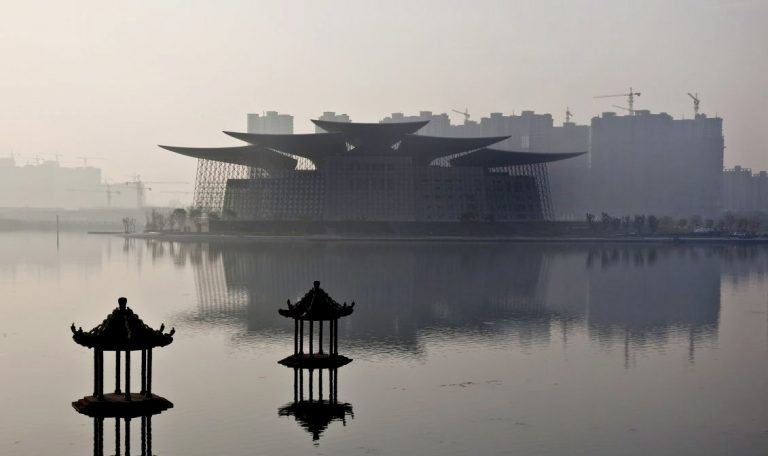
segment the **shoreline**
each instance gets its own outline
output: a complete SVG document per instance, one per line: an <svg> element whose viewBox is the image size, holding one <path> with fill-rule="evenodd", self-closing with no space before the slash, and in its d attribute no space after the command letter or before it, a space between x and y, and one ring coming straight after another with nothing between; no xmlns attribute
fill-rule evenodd
<svg viewBox="0 0 768 456"><path fill-rule="evenodd" d="M204 233L102 233L115 235L128 239L144 239L177 242L244 242L248 243L273 242L345 243L352 242L394 242L405 243L409 242L432 243L542 243L565 244L704 244L768 245L768 238L740 238L718 237L676 236L509 236L401 236L347 235L343 236L331 235L270 235L248 234Z"/></svg>

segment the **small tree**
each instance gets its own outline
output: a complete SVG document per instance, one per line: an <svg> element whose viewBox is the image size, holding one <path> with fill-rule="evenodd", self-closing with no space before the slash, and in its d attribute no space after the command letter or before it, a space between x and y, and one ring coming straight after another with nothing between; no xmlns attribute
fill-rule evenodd
<svg viewBox="0 0 768 456"><path fill-rule="evenodd" d="M594 221L595 219L595 215L590 213L586 213L586 216L585 216L588 227L591 229L593 228Z"/></svg>
<svg viewBox="0 0 768 456"><path fill-rule="evenodd" d="M639 233L642 232L646 222L646 217L643 215L636 215L635 214L633 223L636 231Z"/></svg>
<svg viewBox="0 0 768 456"><path fill-rule="evenodd" d="M658 218L654 215L650 215L647 217L647 221L648 227L651 232L652 233L656 233L659 227L659 222Z"/></svg>
<svg viewBox="0 0 768 456"><path fill-rule="evenodd" d="M177 208L170 214L169 221L171 226L171 230L173 230L173 226L175 225L181 230L186 222L187 216L187 211L182 208Z"/></svg>

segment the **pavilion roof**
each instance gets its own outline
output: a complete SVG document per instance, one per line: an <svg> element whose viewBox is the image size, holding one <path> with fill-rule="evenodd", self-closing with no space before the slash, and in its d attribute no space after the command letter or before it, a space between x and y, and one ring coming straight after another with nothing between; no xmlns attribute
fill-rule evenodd
<svg viewBox="0 0 768 456"><path fill-rule="evenodd" d="M127 306L126 298L119 298L119 306L113 310L101 323L89 331L85 331L81 328L75 329L74 323L72 324L73 340L77 343L84 346L108 351L127 350L140 350L169 345L173 340L174 328L168 333L164 333L164 324L158 329L154 329L147 325Z"/></svg>
<svg viewBox="0 0 768 456"><path fill-rule="evenodd" d="M340 304L329 296L320 286L320 281L315 281L313 287L300 300L292 305L289 299L287 303L288 309L278 309L280 314L286 317L302 320L331 320L346 316L351 314L355 305L354 300L349 306L346 303Z"/></svg>

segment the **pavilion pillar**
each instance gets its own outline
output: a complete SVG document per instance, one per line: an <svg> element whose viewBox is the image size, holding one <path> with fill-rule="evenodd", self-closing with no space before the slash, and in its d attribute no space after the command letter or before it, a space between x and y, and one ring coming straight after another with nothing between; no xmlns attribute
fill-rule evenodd
<svg viewBox="0 0 768 456"><path fill-rule="evenodd" d="M121 441L120 430L120 418L115 418L115 456L120 455L120 445Z"/></svg>
<svg viewBox="0 0 768 456"><path fill-rule="evenodd" d="M334 402L335 404L337 400L338 384L338 370L336 367L333 371L334 379L334 387L333 394L334 398Z"/></svg>
<svg viewBox="0 0 768 456"><path fill-rule="evenodd" d="M146 387L146 391L145 395L149 397L152 392L152 347L147 350L147 368Z"/></svg>
<svg viewBox="0 0 768 456"><path fill-rule="evenodd" d="M304 399L304 390L303 385L304 387L303 373L303 369L299 369L299 394L300 394L299 398L302 403Z"/></svg>
<svg viewBox="0 0 768 456"><path fill-rule="evenodd" d="M146 418L146 455L148 456L152 456L152 440L151 421L152 417L151 415Z"/></svg>
<svg viewBox="0 0 768 456"><path fill-rule="evenodd" d="M338 354L338 319L334 319L333 323L334 327L333 352L334 354Z"/></svg>
<svg viewBox="0 0 768 456"><path fill-rule="evenodd" d="M99 388L99 358L98 349L94 348L94 388L93 397L98 398Z"/></svg>
<svg viewBox="0 0 768 456"><path fill-rule="evenodd" d="M152 456L152 415L147 416L147 456Z"/></svg>
<svg viewBox="0 0 768 456"><path fill-rule="evenodd" d="M319 399L322 403L323 397L323 379L322 372L323 374L323 369L319 369L318 372L318 384L319 392L318 390Z"/></svg>
<svg viewBox="0 0 768 456"><path fill-rule="evenodd" d="M319 354L323 354L323 322L321 319L319 322L319 332L318 345L319 351L318 349Z"/></svg>
<svg viewBox="0 0 768 456"><path fill-rule="evenodd" d="M302 354L304 353L304 343L303 339L304 333L304 321L300 319L299 348L299 353Z"/></svg>
<svg viewBox="0 0 768 456"><path fill-rule="evenodd" d="M333 404L335 398L334 393L334 373L335 369L331 368L330 370L329 368L329 402Z"/></svg>
<svg viewBox="0 0 768 456"><path fill-rule="evenodd" d="M146 416L142 416L141 419L140 435L141 441L141 453L139 453L143 456L147 456L146 447Z"/></svg>
<svg viewBox="0 0 768 456"><path fill-rule="evenodd" d="M97 394L98 392L97 400L104 400L104 384L103 371L104 361L103 350L99 349L98 352L98 389Z"/></svg>
<svg viewBox="0 0 768 456"><path fill-rule="evenodd" d="M333 319L332 319L330 320L329 321L329 354L332 355L334 354L333 350L333 346L334 334L335 334L334 329Z"/></svg>
<svg viewBox="0 0 768 456"><path fill-rule="evenodd" d="M299 352L298 348L299 334L299 323L298 319L294 319L294 355L298 354Z"/></svg>
<svg viewBox="0 0 768 456"><path fill-rule="evenodd" d="M115 394L121 394L120 383L120 372L121 356L119 350L115 350L115 358L116 362L115 373Z"/></svg>
<svg viewBox="0 0 768 456"><path fill-rule="evenodd" d="M125 418L125 456L129 456L130 454L130 418Z"/></svg>
<svg viewBox="0 0 768 456"><path fill-rule="evenodd" d="M313 320L310 320L309 325L309 356L312 357L314 356L313 349L313 336L314 338L313 332L313 328L314 324Z"/></svg>
<svg viewBox="0 0 768 456"><path fill-rule="evenodd" d="M294 367L293 369L294 379L293 385L294 399L294 403L298 401L298 385L299 387L298 378L298 369Z"/></svg>
<svg viewBox="0 0 768 456"><path fill-rule="evenodd" d="M313 400L313 369L309 369L309 401L312 402Z"/></svg>
<svg viewBox="0 0 768 456"><path fill-rule="evenodd" d="M141 350L141 377L140 382L141 386L140 390L140 394L144 394L146 391L146 350Z"/></svg>
<svg viewBox="0 0 768 456"><path fill-rule="evenodd" d="M131 401L130 390L130 350L126 350L125 357L125 401ZM126 437L127 439L128 428L126 424Z"/></svg>

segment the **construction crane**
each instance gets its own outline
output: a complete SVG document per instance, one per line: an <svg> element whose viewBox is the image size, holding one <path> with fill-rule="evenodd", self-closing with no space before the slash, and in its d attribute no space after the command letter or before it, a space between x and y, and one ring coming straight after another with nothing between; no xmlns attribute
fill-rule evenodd
<svg viewBox="0 0 768 456"><path fill-rule="evenodd" d="M455 109L451 109L451 111L461 115L464 116L464 124L466 124L469 122L470 116L469 111L468 113L468 108L464 108L466 109L464 111L460 111Z"/></svg>
<svg viewBox="0 0 768 456"><path fill-rule="evenodd" d="M102 184L107 188L104 190L97 190L75 189L70 189L70 191L83 192L105 193L107 198L107 207L111 207L112 195L115 194L119 195L121 191L117 190L112 190L110 184L106 183L107 184Z"/></svg>
<svg viewBox="0 0 768 456"><path fill-rule="evenodd" d="M600 98L623 97L627 97L628 103L628 110L631 116L635 114L634 107L634 98L639 96L642 94L639 92L635 92L631 86L628 93L616 94L595 96L592 98Z"/></svg>
<svg viewBox="0 0 768 456"><path fill-rule="evenodd" d="M83 167L87 167L87 160L90 159L97 159L101 160L105 159L103 157L87 156L78 156L75 158L82 159L83 163Z"/></svg>
<svg viewBox="0 0 768 456"><path fill-rule="evenodd" d="M137 201L137 206L142 209L146 204L146 191L150 191L153 189L145 185L148 184L188 184L188 182L164 181L153 181L147 182L141 180L141 176L137 174L134 177L132 181L125 182L125 186L132 186L136 189Z"/></svg>
<svg viewBox="0 0 768 456"><path fill-rule="evenodd" d="M566 109L565 115L566 123L570 123L572 116L573 116L568 106Z"/></svg>
<svg viewBox="0 0 768 456"><path fill-rule="evenodd" d="M693 101L694 111L695 117L693 118L698 118L699 112L700 100L698 96L698 93L692 94L689 91L688 95Z"/></svg>

